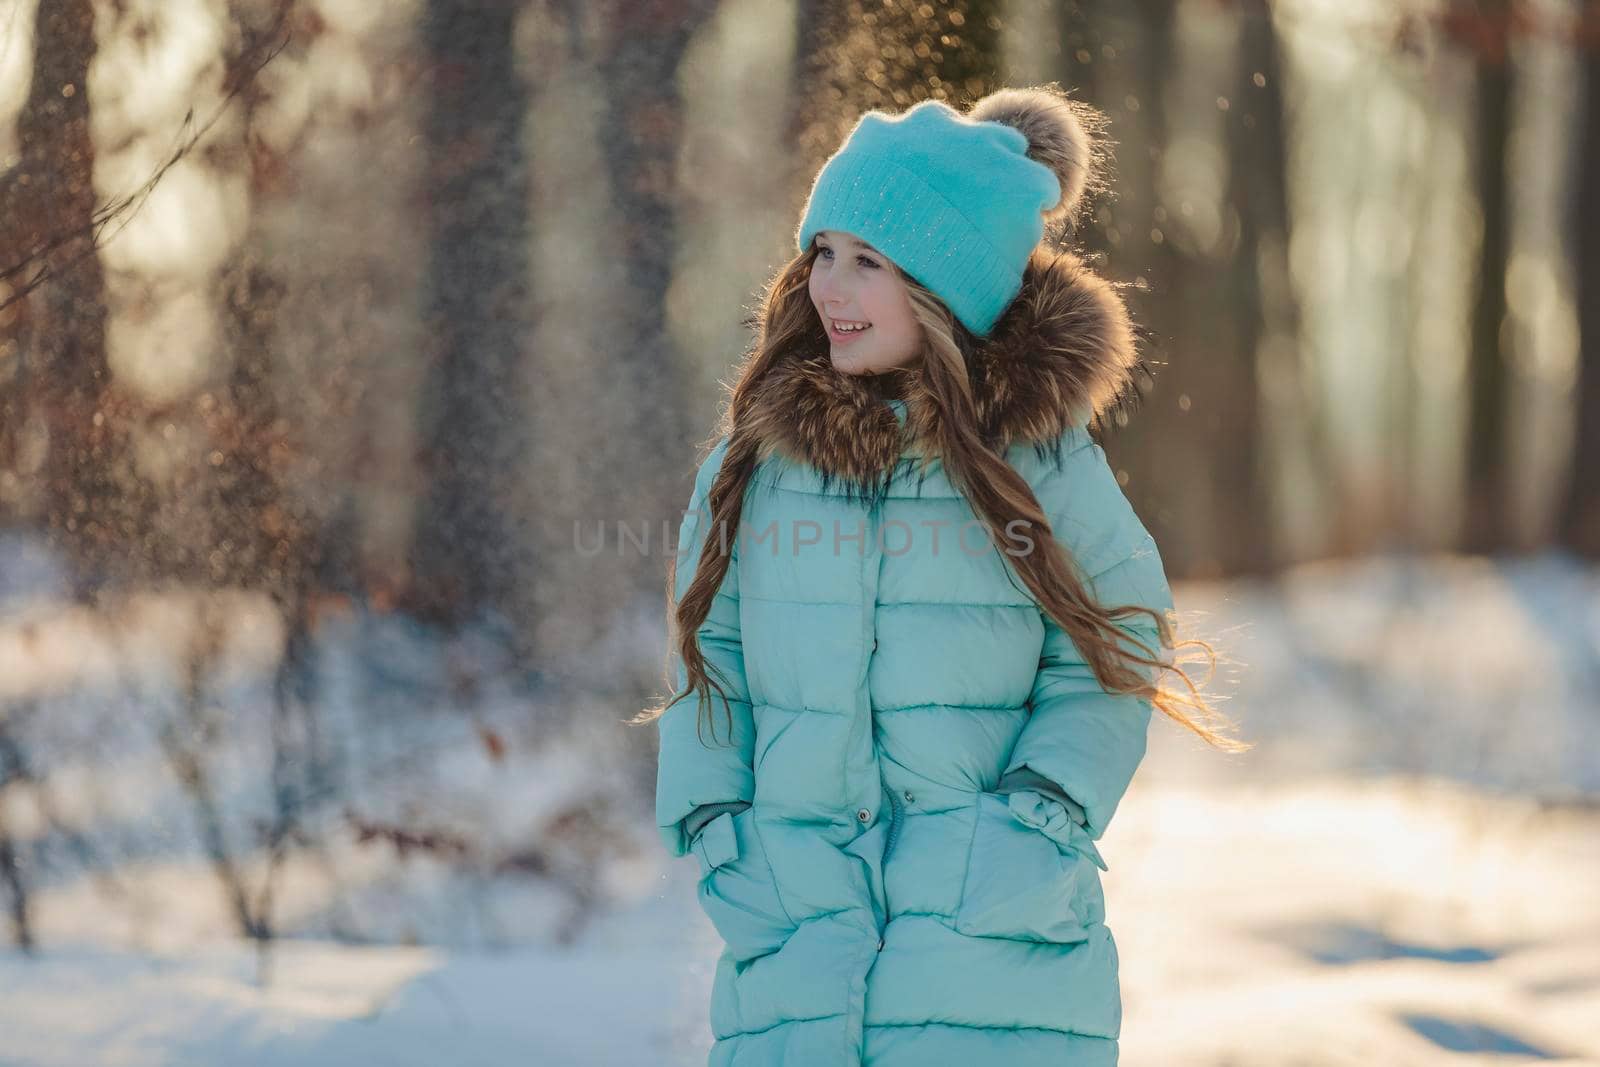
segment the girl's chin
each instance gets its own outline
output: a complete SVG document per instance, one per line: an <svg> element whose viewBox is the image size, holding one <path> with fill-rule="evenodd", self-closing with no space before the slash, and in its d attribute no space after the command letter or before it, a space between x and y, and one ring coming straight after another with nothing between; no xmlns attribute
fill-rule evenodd
<svg viewBox="0 0 1600 1067"><path fill-rule="evenodd" d="M834 353L832 357L832 366L841 373L856 375L866 375L878 373L878 369L865 365L862 361L851 356Z"/></svg>

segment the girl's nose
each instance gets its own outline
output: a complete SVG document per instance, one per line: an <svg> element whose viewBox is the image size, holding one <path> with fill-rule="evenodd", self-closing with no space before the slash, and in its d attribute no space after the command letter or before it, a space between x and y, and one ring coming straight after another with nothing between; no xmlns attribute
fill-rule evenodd
<svg viewBox="0 0 1600 1067"><path fill-rule="evenodd" d="M824 302L825 307L830 305L838 306L843 304L843 291L836 279L830 277L822 280L817 290Z"/></svg>

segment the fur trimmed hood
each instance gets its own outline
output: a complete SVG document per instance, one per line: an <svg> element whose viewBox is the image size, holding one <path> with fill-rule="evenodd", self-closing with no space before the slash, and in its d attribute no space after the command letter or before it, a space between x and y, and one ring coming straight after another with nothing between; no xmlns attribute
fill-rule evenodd
<svg viewBox="0 0 1600 1067"><path fill-rule="evenodd" d="M1115 288L1072 252L1039 246L1030 256L1020 290L987 338L977 338L970 362L980 437L999 453L1018 443L1034 446L1041 456L1056 447L1066 430L1098 420L1136 395L1134 373L1143 366L1137 351L1135 329ZM838 482L844 495L869 499L880 496L902 467L938 453L940 415L917 367L870 379L834 370L825 340L819 348L800 348L781 359L759 385L748 417L762 458L775 453L817 469L825 485ZM904 400L903 417L890 402ZM887 392L880 380L896 383Z"/></svg>

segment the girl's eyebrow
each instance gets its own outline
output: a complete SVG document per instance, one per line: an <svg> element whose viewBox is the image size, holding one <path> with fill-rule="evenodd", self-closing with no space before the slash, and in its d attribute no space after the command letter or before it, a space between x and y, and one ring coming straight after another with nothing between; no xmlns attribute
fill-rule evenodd
<svg viewBox="0 0 1600 1067"><path fill-rule="evenodd" d="M869 245L854 238L848 238L846 242L857 248L875 254L882 255L876 249ZM824 240L833 240L826 234L818 234Z"/></svg>

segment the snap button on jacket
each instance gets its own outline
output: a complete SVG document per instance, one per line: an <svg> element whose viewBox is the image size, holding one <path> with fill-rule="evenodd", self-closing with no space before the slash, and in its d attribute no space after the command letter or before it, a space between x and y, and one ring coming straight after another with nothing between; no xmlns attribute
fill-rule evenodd
<svg viewBox="0 0 1600 1067"><path fill-rule="evenodd" d="M1100 840L1145 753L1150 703L1104 692L1068 636L1039 608L935 457L925 471L915 447L934 416L920 393L889 401L845 441L816 435L839 404L871 404L810 353L776 367L757 415L773 447L751 476L727 575L698 637L731 700L711 699L714 736L697 737L695 696L675 702L660 719L656 818L667 850L699 858L698 901L724 942L711 990L712 1067L924 1067L931 1064L1085 1067L1116 1064L1121 1017L1117 946L1106 921ZM1087 423L1117 397L1133 364L1131 335L1119 298L1069 253L1039 253L1030 264L1021 293L979 355L983 429L1040 500L1053 532L1101 604L1173 607L1158 548L1128 503ZM725 436L701 463L678 536L677 596L688 587L710 524L704 501L729 445ZM997 792L1002 776L1025 767L1058 786L1083 810L1082 824L1040 791ZM750 808L718 815L689 840L682 820L701 805L736 801ZM1157 649L1155 624L1144 614L1121 620L1128 634Z"/></svg>

